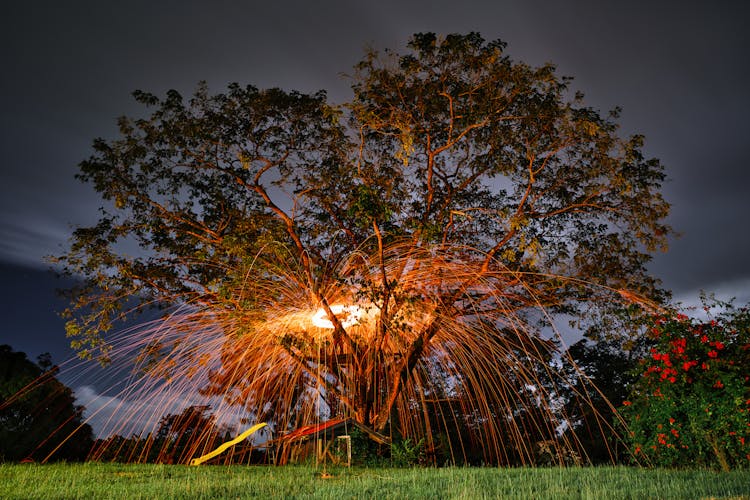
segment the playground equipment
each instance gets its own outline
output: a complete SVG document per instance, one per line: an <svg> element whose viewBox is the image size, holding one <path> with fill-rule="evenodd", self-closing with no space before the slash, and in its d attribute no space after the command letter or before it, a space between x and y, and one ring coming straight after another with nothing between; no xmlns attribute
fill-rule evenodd
<svg viewBox="0 0 750 500"><path fill-rule="evenodd" d="M219 455L231 447L241 442L262 428L266 427L267 423L260 423L251 427L233 439L224 443L209 453L190 461L189 465L194 466L200 465L205 462Z"/></svg>

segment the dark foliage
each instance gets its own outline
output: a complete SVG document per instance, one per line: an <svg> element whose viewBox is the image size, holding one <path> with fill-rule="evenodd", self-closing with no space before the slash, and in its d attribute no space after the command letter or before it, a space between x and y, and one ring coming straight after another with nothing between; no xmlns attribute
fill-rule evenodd
<svg viewBox="0 0 750 500"><path fill-rule="evenodd" d="M89 425L82 422L83 407L75 405L75 399L72 391L57 379L58 368L52 365L49 355L41 355L38 364L31 362L23 352L14 352L10 346L3 344L0 348L0 460L15 461L23 460L44 461L49 455L51 460L81 461L86 458L93 444L93 432Z"/></svg>

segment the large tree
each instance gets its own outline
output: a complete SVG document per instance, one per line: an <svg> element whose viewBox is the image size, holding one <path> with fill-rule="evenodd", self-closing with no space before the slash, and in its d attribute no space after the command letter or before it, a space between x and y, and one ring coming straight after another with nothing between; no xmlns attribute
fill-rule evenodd
<svg viewBox="0 0 750 500"><path fill-rule="evenodd" d="M350 416L383 432L395 423L403 435L429 438L435 432L426 413L434 400L449 401L476 424L489 456L500 458L507 439L516 439L514 454L530 457L520 426L507 430L518 408L534 406L554 414L553 388L542 398L538 374L548 370L553 344L539 340L536 328L555 313L577 314L615 306L619 297L639 301L658 295L657 285L644 269L651 252L665 245L667 205L659 191L665 173L657 160L643 158L641 137L620 138L615 111L605 116L587 106L550 64L535 68L509 58L501 41L486 42L477 34L445 36L416 34L404 53L369 51L355 69L351 102L332 106L322 91L313 95L232 84L226 93L212 94L202 85L189 101L173 90L163 98L137 91L134 97L153 110L149 116L120 119L120 139L95 141L93 156L81 164L80 177L111 203L96 225L75 230L69 252L60 258L69 272L86 277L85 285L74 292L68 331L85 354L106 355L111 322L147 304L180 307L180 313L164 316L178 342L151 344L163 356L151 364L189 376L197 365L211 367L204 393L221 395L285 429L328 415ZM539 417L527 426L554 438L559 422Z"/></svg>

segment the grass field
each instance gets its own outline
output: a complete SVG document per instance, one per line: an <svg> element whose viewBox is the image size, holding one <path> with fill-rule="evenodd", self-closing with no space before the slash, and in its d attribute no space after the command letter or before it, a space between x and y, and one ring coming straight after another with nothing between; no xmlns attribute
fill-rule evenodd
<svg viewBox="0 0 750 500"><path fill-rule="evenodd" d="M0 499L144 498L334 498L338 500L353 498L504 498L586 498L590 499L651 498L750 498L750 470L729 472L654 470L620 467L562 468L449 468L433 469L359 468L330 470L332 478L321 478L321 469L307 467L221 466L133 465L89 463L44 465L24 464L0 464Z"/></svg>

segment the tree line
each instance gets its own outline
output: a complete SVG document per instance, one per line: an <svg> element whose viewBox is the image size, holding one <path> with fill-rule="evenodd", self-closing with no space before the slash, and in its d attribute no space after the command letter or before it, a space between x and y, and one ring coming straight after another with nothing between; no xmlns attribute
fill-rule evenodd
<svg viewBox="0 0 750 500"><path fill-rule="evenodd" d="M572 453L539 433L529 432L525 437L534 447L535 464L591 464L616 463L676 467L703 467L727 470L750 465L750 308L704 300L705 321L676 312L652 316L643 335L634 341L581 339L567 350L579 369L597 385L591 406L581 406L573 395L579 388L575 382L580 374L574 369L571 386L561 393L568 422L562 433L575 431L582 438L580 451ZM43 354L36 364L8 346L0 346L3 370L0 397L0 461L40 460L45 459L74 461L91 460L148 463L186 463L233 437L229 429L218 426L209 406L190 406L178 414L164 415L155 433L125 437L118 435L94 439L91 428L83 422L84 407L76 406L72 392L55 378L57 370ZM429 411L432 419L449 418L452 424L435 437L429 450L423 441L414 443L397 436L391 448L374 444L362 435L354 435L354 461L363 465L392 463L394 457L409 457L398 464L483 464L486 456L476 431L478 423L445 400L435 402ZM217 460L225 463L273 463L271 449L244 443ZM521 465L520 455L513 448L505 450L508 465ZM604 421L607 431L588 429L589 424ZM523 406L515 418L523 418ZM585 414L596 411L597 419Z"/></svg>

